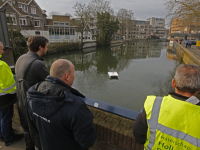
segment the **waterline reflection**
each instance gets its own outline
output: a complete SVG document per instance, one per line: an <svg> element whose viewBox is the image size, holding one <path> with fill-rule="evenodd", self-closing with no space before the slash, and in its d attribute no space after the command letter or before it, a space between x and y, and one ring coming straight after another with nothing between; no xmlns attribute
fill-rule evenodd
<svg viewBox="0 0 200 150"><path fill-rule="evenodd" d="M88 97L109 103L130 109L138 111L142 108L147 95L151 95L155 94L161 96L168 93L171 88L171 80L173 77L172 75L178 63L174 60L172 61L167 59L166 52L167 43L157 42L128 42L126 44L109 48L97 48L85 49L82 51L78 51L71 53L65 53L47 56L45 58L45 62L49 70L49 68L53 61L57 59L67 59L71 61L74 65L76 70L75 75L75 80L73 86L81 92ZM118 80L110 80L108 76L108 72L113 72L113 71L117 72L119 76Z"/></svg>

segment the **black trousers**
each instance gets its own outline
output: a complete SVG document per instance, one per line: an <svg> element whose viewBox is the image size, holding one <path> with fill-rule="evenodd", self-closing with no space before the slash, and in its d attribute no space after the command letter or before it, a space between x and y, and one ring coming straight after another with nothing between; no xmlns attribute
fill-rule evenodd
<svg viewBox="0 0 200 150"><path fill-rule="evenodd" d="M18 99L17 105L18 103L18 110L20 118L21 125L24 131L25 139L26 149L29 150L42 150L41 147L40 141L39 137L38 132L34 124L32 123L28 114L28 111L27 106L23 106L21 102Z"/></svg>

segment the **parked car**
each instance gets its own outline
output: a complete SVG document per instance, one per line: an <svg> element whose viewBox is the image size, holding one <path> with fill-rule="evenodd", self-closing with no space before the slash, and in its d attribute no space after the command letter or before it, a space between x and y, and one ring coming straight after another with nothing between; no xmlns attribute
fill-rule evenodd
<svg viewBox="0 0 200 150"><path fill-rule="evenodd" d="M196 45L196 40L194 39L190 39L192 40L189 40L191 44L192 45Z"/></svg>

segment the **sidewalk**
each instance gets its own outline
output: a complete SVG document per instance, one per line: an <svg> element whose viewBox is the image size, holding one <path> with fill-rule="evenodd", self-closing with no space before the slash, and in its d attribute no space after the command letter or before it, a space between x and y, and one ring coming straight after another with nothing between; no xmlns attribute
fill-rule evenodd
<svg viewBox="0 0 200 150"><path fill-rule="evenodd" d="M25 150L25 143L24 139L21 140L9 146L4 146L4 142L0 142L0 150ZM13 123L13 127L15 135L16 134L23 133L23 131L21 127L21 126L16 123Z"/></svg>
<svg viewBox="0 0 200 150"><path fill-rule="evenodd" d="M191 45L191 47L189 49L187 46L187 50L188 49L198 56L199 58L200 56L200 48L196 47L196 45ZM186 47L186 44L182 42L182 44L181 45L185 47Z"/></svg>
<svg viewBox="0 0 200 150"><path fill-rule="evenodd" d="M101 149L108 150L122 150L120 149L119 148L109 144L109 143L106 142L102 140L96 139L96 140L95 144L88 150L103 150ZM0 150L25 150L25 144L24 137L23 139L9 146L4 146L4 142L1 142L0 140ZM13 127L15 134L23 133L23 130L19 124L15 123L13 123Z"/></svg>

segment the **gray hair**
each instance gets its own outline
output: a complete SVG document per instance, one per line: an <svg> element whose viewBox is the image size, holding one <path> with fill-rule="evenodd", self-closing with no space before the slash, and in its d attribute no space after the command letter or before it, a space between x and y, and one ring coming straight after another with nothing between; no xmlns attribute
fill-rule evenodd
<svg viewBox="0 0 200 150"><path fill-rule="evenodd" d="M194 65L193 65L182 64L178 66L176 70L174 78L175 82L175 84L178 90L182 92L188 92L193 94L199 90L200 88L200 68L198 66Z"/></svg>
<svg viewBox="0 0 200 150"><path fill-rule="evenodd" d="M70 73L71 73L71 69L72 69L70 65L71 64L73 64L68 60L63 59L59 59L55 61L54 61L51 66L50 71L50 75L56 78L61 78L65 75L63 74Z"/></svg>
<svg viewBox="0 0 200 150"><path fill-rule="evenodd" d="M0 44L2 44L4 46L2 42L0 40Z"/></svg>

